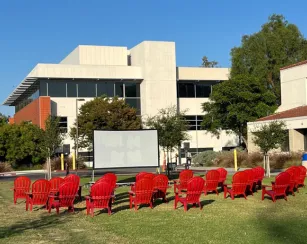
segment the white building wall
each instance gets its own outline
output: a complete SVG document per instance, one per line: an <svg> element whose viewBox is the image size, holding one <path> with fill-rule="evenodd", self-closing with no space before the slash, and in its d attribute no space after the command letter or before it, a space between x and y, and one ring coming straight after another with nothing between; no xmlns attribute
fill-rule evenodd
<svg viewBox="0 0 307 244"><path fill-rule="evenodd" d="M307 105L307 63L302 65L296 66L282 70L280 71L281 87L281 105L276 112L280 112L297 107Z"/></svg>
<svg viewBox="0 0 307 244"><path fill-rule="evenodd" d="M76 48L59 63L61 64L69 64L76 65L80 64L79 45L77 48Z"/></svg>
<svg viewBox="0 0 307 244"><path fill-rule="evenodd" d="M175 42L164 42L144 41L130 50L131 58L131 65L134 66L136 65L142 67L143 79L141 86L141 105L142 115L147 116L155 115L161 108L165 108L177 104L176 75L176 65Z"/></svg>

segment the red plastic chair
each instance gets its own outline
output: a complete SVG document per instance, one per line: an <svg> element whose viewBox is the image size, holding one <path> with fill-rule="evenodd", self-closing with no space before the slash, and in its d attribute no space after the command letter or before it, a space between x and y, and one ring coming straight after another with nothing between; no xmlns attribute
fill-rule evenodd
<svg viewBox="0 0 307 244"><path fill-rule="evenodd" d="M156 177L156 174L151 173L147 173L143 175L142 178L153 179Z"/></svg>
<svg viewBox="0 0 307 244"><path fill-rule="evenodd" d="M105 181L101 181L96 183L91 187L91 192L89 196L86 196L86 202L87 214L88 216L91 212L92 217L94 217L94 209L96 208L103 209L108 208L108 212L109 216L112 212L112 203L114 188L112 185Z"/></svg>
<svg viewBox="0 0 307 244"><path fill-rule="evenodd" d="M283 172L279 174L278 174L275 179L275 182L272 182L272 186L268 186L264 185L262 187L262 200L264 200L264 195L266 194L270 196L272 198L273 202L276 202L276 197L281 196L283 196L286 201L287 199L286 191L290 184L291 176L288 172ZM272 188L272 190L268 190L265 188L270 187Z"/></svg>
<svg viewBox="0 0 307 244"><path fill-rule="evenodd" d="M176 191L178 188L179 194L182 190L186 190L189 180L193 178L193 171L191 170L184 170L180 172L179 177L179 182L176 180L174 180L174 193L178 192Z"/></svg>
<svg viewBox="0 0 307 244"><path fill-rule="evenodd" d="M49 205L49 213L50 213L52 208L56 208L56 213L59 214L59 208L62 207L68 207L68 210L74 212L74 202L76 195L76 185L74 182L69 181L65 182L59 187L58 195L57 196L53 195L48 196L53 199Z"/></svg>
<svg viewBox="0 0 307 244"><path fill-rule="evenodd" d="M64 181L64 179L59 177L54 177L56 178L53 178L49 180L50 184L50 194L57 194L60 186Z"/></svg>
<svg viewBox="0 0 307 244"><path fill-rule="evenodd" d="M207 195L207 192L214 191L215 191L218 196L219 194L217 189L220 177L220 175L219 171L215 170L211 170L209 171L208 171L205 177L206 177L204 189L204 194Z"/></svg>
<svg viewBox="0 0 307 244"><path fill-rule="evenodd" d="M130 208L131 210L133 204L135 208L135 212L137 210L137 206L141 204L149 204L152 209L153 207L153 201L152 203L153 198L152 198L154 191L154 185L153 180L144 178L135 183L134 191L129 191L130 204Z"/></svg>
<svg viewBox="0 0 307 244"><path fill-rule="evenodd" d="M223 186L227 177L227 172L228 174L227 170L226 170L223 168L217 168L219 169L215 169L220 173L219 182L219 187L220 185L223 189Z"/></svg>
<svg viewBox="0 0 307 244"><path fill-rule="evenodd" d="M257 184L255 185L258 185L261 190L262 183L265 173L265 169L259 166L255 168L257 171Z"/></svg>
<svg viewBox="0 0 307 244"><path fill-rule="evenodd" d="M169 180L167 176L162 174L159 174L153 178L154 190L156 190L153 195L153 199L155 200L159 198L162 198L166 203L167 201L166 197L167 193L167 189L171 187L169 185L168 182Z"/></svg>
<svg viewBox="0 0 307 244"><path fill-rule="evenodd" d="M14 188L12 188L14 196L14 204L18 203L17 202L17 199L27 199L27 195L26 193L30 191L31 182L30 178L23 176L19 176L21 177L17 177L14 181Z"/></svg>
<svg viewBox="0 0 307 244"><path fill-rule="evenodd" d="M137 174L135 178L136 178L136 182L141 179L142 179L145 174L147 174L147 172L141 172Z"/></svg>
<svg viewBox="0 0 307 244"><path fill-rule="evenodd" d="M114 189L116 187L117 177L114 173L107 173L101 177L96 183L101 182L99 181L104 181L108 182Z"/></svg>
<svg viewBox="0 0 307 244"><path fill-rule="evenodd" d="M232 201L233 200L236 195L243 195L246 200L246 193L245 195L246 188L248 181L248 174L244 171L239 171L241 172L236 172L233 176L232 180L232 184L224 184L224 198L226 198L228 192L231 197ZM231 188L226 187L229 185L233 185L232 186Z"/></svg>
<svg viewBox="0 0 307 244"><path fill-rule="evenodd" d="M64 182L71 182L75 183L78 187L76 194L78 196L79 200L82 200L82 195L81 190L82 192L82 186L80 186L80 177L78 175L72 174L70 174L64 178Z"/></svg>
<svg viewBox="0 0 307 244"><path fill-rule="evenodd" d="M43 205L47 207L47 203L48 197L50 190L50 183L48 180L42 179L38 179L40 180L36 180L32 185L32 191L30 194L28 191L27 195L26 204L26 210L27 212L30 204L30 211L32 211L33 207L33 205Z"/></svg>
<svg viewBox="0 0 307 244"><path fill-rule="evenodd" d="M305 183L304 183L305 181L307 170L305 166L298 166L298 167L300 170L300 175L299 182L298 186L302 186L305 187Z"/></svg>
<svg viewBox="0 0 307 244"><path fill-rule="evenodd" d="M255 175L256 173L257 172L251 169L246 169L248 170L243 171L247 173L248 180L247 184L246 191L251 193L253 197L253 192L256 184L255 181L256 181L256 177Z"/></svg>
<svg viewBox="0 0 307 244"><path fill-rule="evenodd" d="M137 182L142 179L145 178L151 179L152 180L156 175L152 173L145 172L141 172L137 174L136 177L136 182ZM131 191L134 191L135 189L135 183L131 185Z"/></svg>
<svg viewBox="0 0 307 244"><path fill-rule="evenodd" d="M182 203L184 206L184 211L187 211L188 209L188 204L198 204L201 210L202 208L200 201L200 197L202 192L203 192L205 181L203 178L199 177L195 177L191 179L188 181L187 186L186 196L184 197L181 196L179 191L175 193L175 198L174 209L178 208L177 207L178 202Z"/></svg>
<svg viewBox="0 0 307 244"><path fill-rule="evenodd" d="M298 187L300 176L300 169L294 166L293 166L289 168L284 171L290 174L290 182L289 186L287 190L289 192L294 196L295 196L294 190L295 190L296 188L299 193Z"/></svg>

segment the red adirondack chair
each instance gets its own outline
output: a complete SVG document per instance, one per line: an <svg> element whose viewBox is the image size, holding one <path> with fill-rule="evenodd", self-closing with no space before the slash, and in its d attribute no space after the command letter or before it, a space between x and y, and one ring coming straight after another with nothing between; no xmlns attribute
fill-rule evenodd
<svg viewBox="0 0 307 244"><path fill-rule="evenodd" d="M286 201L287 199L286 191L290 184L291 176L288 172L282 172L276 176L275 181L276 182L272 182L272 186L263 185L262 188L262 200L264 200L264 195L266 194L268 195L272 198L273 202L276 202L276 197L281 196L283 196ZM271 186L272 190L267 190L267 188Z"/></svg>
<svg viewBox="0 0 307 244"><path fill-rule="evenodd" d="M96 182L91 188L91 192L89 196L86 196L86 201L87 215L91 213L92 217L94 217L94 209L97 208L103 209L106 208L108 209L108 212L109 216L112 212L112 211L111 207L112 203L114 188L111 184L106 181L99 181L101 182Z"/></svg>
<svg viewBox="0 0 307 244"><path fill-rule="evenodd" d="M290 182L289 186L287 190L289 192L294 196L295 196L294 190L295 190L296 188L299 193L298 186L300 178L300 169L294 166L293 166L284 171L290 174Z"/></svg>
<svg viewBox="0 0 307 244"><path fill-rule="evenodd" d="M228 174L227 170L226 170L223 168L217 168L219 169L215 169L220 173L219 182L219 187L220 185L223 189L223 186L227 177L227 172Z"/></svg>
<svg viewBox="0 0 307 244"><path fill-rule="evenodd" d="M133 204L135 208L135 212L137 210L137 206L141 204L149 204L152 209L153 207L153 198L152 198L154 191L154 185L153 180L144 178L135 183L134 191L129 191L130 205L130 207L131 209Z"/></svg>
<svg viewBox="0 0 307 244"><path fill-rule="evenodd" d="M141 172L137 174L136 177L136 182L137 182L142 179L145 178L153 179L155 176L155 174L146 172ZM131 191L134 191L135 190L134 186L135 188L135 183L131 185Z"/></svg>
<svg viewBox="0 0 307 244"><path fill-rule="evenodd" d="M64 179L59 177L54 177L56 178L53 178L49 180L50 184L50 194L57 194L60 186L64 181Z"/></svg>
<svg viewBox="0 0 307 244"><path fill-rule="evenodd" d="M146 174L148 173L146 172L141 172L137 174L135 178L136 178L136 182L141 179L142 179L142 177Z"/></svg>
<svg viewBox="0 0 307 244"><path fill-rule="evenodd" d="M75 183L71 181L67 181L67 182L62 183L59 188L58 194L57 196L53 195L48 196L52 199L48 207L49 209L49 213L50 213L52 208L56 208L56 213L59 214L59 208L62 207L67 207L69 211L75 212L74 211L74 202L76 195L76 185Z"/></svg>
<svg viewBox="0 0 307 244"><path fill-rule="evenodd" d="M107 173L101 177L96 183L102 180L109 182L110 185L114 188L116 187L117 177L114 173Z"/></svg>
<svg viewBox="0 0 307 244"><path fill-rule="evenodd" d="M153 178L154 190L156 190L153 195L153 199L155 200L159 198L162 198L166 203L167 201L166 197L167 189L170 188L170 187L168 183L169 180L167 176L162 174L159 174Z"/></svg>
<svg viewBox="0 0 307 244"><path fill-rule="evenodd" d="M300 170L300 175L299 182L298 186L302 186L305 187L305 183L304 183L306 176L307 171L305 166L298 166L298 167Z"/></svg>
<svg viewBox="0 0 307 244"><path fill-rule="evenodd" d="M207 195L207 192L214 191L215 191L217 195L219 194L217 189L220 177L220 175L219 171L215 170L209 170L205 176L206 178L204 188L204 194Z"/></svg>
<svg viewBox="0 0 307 244"><path fill-rule="evenodd" d="M264 168L263 168L259 166L255 168L257 171L257 184L255 185L258 185L261 190L262 183L265 173L265 172Z"/></svg>
<svg viewBox="0 0 307 244"><path fill-rule="evenodd" d="M50 188L50 183L48 180L42 179L38 179L40 180L36 180L32 185L32 190L31 194L30 192L27 193L26 206L26 210L27 212L30 204L30 211L32 211L33 207L33 205L42 205L47 206L48 194L49 196Z"/></svg>
<svg viewBox="0 0 307 244"><path fill-rule="evenodd" d="M76 195L78 196L79 200L82 200L82 195L81 190L82 192L82 186L80 186L80 177L78 175L72 174L70 174L64 178L64 182L72 182L76 184L77 186L77 190Z"/></svg>
<svg viewBox="0 0 307 244"><path fill-rule="evenodd" d="M246 188L248 181L248 174L244 171L239 171L234 174L232 180L232 184L224 184L224 198L226 198L228 192L231 197L232 201L233 200L236 195L243 195L246 200L246 193L245 195ZM229 185L233 186L230 188L228 188Z"/></svg>
<svg viewBox="0 0 307 244"><path fill-rule="evenodd" d="M248 180L247 184L246 191L251 193L253 196L253 191L255 187L254 187L256 183L255 182L255 178L256 180L255 174L256 172L251 169L248 169L244 171L247 173Z"/></svg>
<svg viewBox="0 0 307 244"><path fill-rule="evenodd" d="M154 179L156 176L155 174L151 173L147 173L143 175L142 178Z"/></svg>
<svg viewBox="0 0 307 244"><path fill-rule="evenodd" d="M181 196L180 192L176 192L175 197L174 209L178 208L177 207L178 202L182 203L184 206L184 210L187 211L188 209L188 204L198 204L201 210L202 208L200 201L200 197L202 192L203 192L205 181L203 178L199 177L192 177L187 184L187 190L185 194L187 195L184 197Z"/></svg>
<svg viewBox="0 0 307 244"><path fill-rule="evenodd" d="M31 182L30 178L23 176L19 176L21 177L17 177L14 181L14 187L12 188L14 196L14 204L18 203L17 202L17 199L25 199L27 198L27 194L26 193L30 191L30 188Z"/></svg>
<svg viewBox="0 0 307 244"><path fill-rule="evenodd" d="M178 188L179 194L182 190L186 190L187 188L187 183L188 185L189 180L193 178L193 171L191 170L184 170L180 172L179 177L179 183L178 180L174 180L174 193L178 192L176 191Z"/></svg>

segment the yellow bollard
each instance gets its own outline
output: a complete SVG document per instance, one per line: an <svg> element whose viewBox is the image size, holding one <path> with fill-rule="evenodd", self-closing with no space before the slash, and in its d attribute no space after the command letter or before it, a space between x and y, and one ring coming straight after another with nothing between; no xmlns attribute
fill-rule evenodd
<svg viewBox="0 0 307 244"><path fill-rule="evenodd" d="M76 164L75 153L72 154L73 165L72 166L74 171L76 168Z"/></svg>
<svg viewBox="0 0 307 244"><path fill-rule="evenodd" d="M64 154L61 154L61 169L63 172L64 168Z"/></svg>
<svg viewBox="0 0 307 244"><path fill-rule="evenodd" d="M234 163L235 171L237 171L237 151L238 150L234 149Z"/></svg>

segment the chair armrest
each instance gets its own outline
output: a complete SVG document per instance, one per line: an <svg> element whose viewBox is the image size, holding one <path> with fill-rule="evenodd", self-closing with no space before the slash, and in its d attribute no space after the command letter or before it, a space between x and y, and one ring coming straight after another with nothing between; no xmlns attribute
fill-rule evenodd
<svg viewBox="0 0 307 244"><path fill-rule="evenodd" d="M231 186L233 184L223 184L223 186L228 187L226 186Z"/></svg>
<svg viewBox="0 0 307 244"><path fill-rule="evenodd" d="M135 195L135 192L131 191L129 191L127 192L131 195Z"/></svg>
<svg viewBox="0 0 307 244"><path fill-rule="evenodd" d="M56 198L57 196L53 194L49 194L48 197L51 198Z"/></svg>
<svg viewBox="0 0 307 244"><path fill-rule="evenodd" d="M262 189L264 189L268 187L273 187L269 185L262 185Z"/></svg>
<svg viewBox="0 0 307 244"><path fill-rule="evenodd" d="M25 194L29 195L33 195L32 194L31 192L25 192Z"/></svg>
<svg viewBox="0 0 307 244"><path fill-rule="evenodd" d="M173 180L174 184L178 184L179 182L179 180Z"/></svg>
<svg viewBox="0 0 307 244"><path fill-rule="evenodd" d="M91 198L91 196L87 195L89 196L85 196L86 201L87 200L90 200Z"/></svg>

